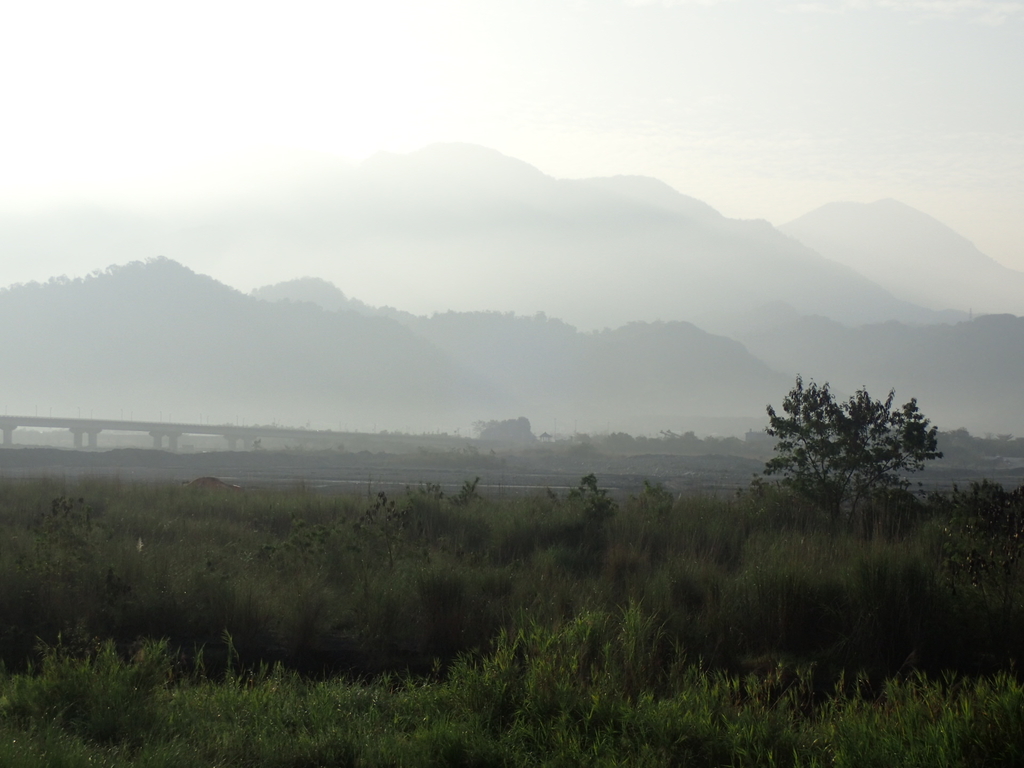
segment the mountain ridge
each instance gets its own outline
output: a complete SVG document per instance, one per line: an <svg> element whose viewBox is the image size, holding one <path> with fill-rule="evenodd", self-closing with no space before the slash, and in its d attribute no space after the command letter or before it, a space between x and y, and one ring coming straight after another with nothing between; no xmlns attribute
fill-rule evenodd
<svg viewBox="0 0 1024 768"><path fill-rule="evenodd" d="M613 413L616 405L637 408L637 402L665 404L666 392L644 393L644 377L683 383L688 375L663 360L665 350L685 348L686 344L665 342L668 336L699 332L700 343L716 344L716 365L700 397L710 406L746 401L748 412L763 414L763 404L779 401L798 373L809 379L832 383L834 390L844 396L865 385L877 398L894 388L901 401L917 396L924 412L944 429L968 427L977 432L1024 433L1024 401L1018 384L1024 377L1024 318L1008 315L988 315L946 324L910 325L891 321L852 328L822 316L800 315L791 307L781 303L752 310L749 317L736 323L737 332L724 344L714 341L728 336L707 333L691 323L636 323L585 335L592 347L611 347L597 365L588 364L587 351L575 348L566 340L577 332L562 321L545 316L519 317L506 313L446 313L427 318L405 314L404 322L478 374L493 374L522 393L568 385L580 397L589 381L616 382L607 389L619 392L616 402L600 402L596 408ZM532 346L547 344L561 365L542 371L529 363ZM726 363L730 348L758 361L756 367L744 362L743 367ZM761 383L751 392L735 385L739 379L758 379ZM692 344L686 349L695 361L705 359ZM610 373L600 368L611 360L616 368ZM680 387L692 395L702 386ZM638 339L629 337L637 329L644 331ZM494 358L493 350L511 353ZM751 419L750 428L758 428L757 419ZM656 416L643 423L658 422Z"/></svg>
<svg viewBox="0 0 1024 768"><path fill-rule="evenodd" d="M28 217L0 217L0 251L54 266L50 274L65 272L72 253L108 264L164 255L244 290L312 274L343 285L369 304L398 306L414 313L500 309L528 315L541 310L588 329L617 327L631 321L689 321L716 310L738 311L771 300L785 301L804 314L829 313L848 325L894 318L910 322L941 321L935 313L902 300L846 266L826 258L762 221L734 220L656 180L629 176L594 179L556 179L521 161L473 145L437 145L404 155L378 156L352 168L340 167L280 185L290 191L284 200L272 188L169 214L111 211L93 228L82 217L56 212Z"/></svg>
<svg viewBox="0 0 1024 768"><path fill-rule="evenodd" d="M143 419L173 414L176 419L304 424L422 430L452 429L481 420L526 416L541 424L558 419L592 429L601 423L634 432L676 428L708 417L757 419L761 401L785 380L749 355L741 345L684 323L638 324L600 333L583 333L561 321L539 316L527 318L491 313L391 317L341 306L331 312L306 300L261 301L165 258L131 263L75 280L58 279L0 290L0 323L23 331L0 338L0 353L5 358L4 402L14 412L31 413L40 406L70 415L83 408L115 416L122 410ZM322 296L345 297L314 281Z"/></svg>
<svg viewBox="0 0 1024 768"><path fill-rule="evenodd" d="M828 258L847 265L881 285L898 297L936 310L953 309L963 312L1024 314L1024 273L1006 267L980 251L967 239L933 217L896 200L885 199L870 203L832 202L778 227Z"/></svg>

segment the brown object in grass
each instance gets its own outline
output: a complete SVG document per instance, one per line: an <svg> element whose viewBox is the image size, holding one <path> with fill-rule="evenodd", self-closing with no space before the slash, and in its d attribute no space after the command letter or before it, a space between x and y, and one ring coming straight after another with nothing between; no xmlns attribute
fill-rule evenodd
<svg viewBox="0 0 1024 768"><path fill-rule="evenodd" d="M190 487L196 487L208 489L222 489L236 491L243 491L241 486L227 483L215 477L208 476L195 479L183 484Z"/></svg>

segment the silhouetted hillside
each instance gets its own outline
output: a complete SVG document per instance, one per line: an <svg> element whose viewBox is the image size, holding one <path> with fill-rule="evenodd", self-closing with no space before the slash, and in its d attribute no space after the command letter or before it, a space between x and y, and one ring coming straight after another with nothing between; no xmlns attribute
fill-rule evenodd
<svg viewBox="0 0 1024 768"><path fill-rule="evenodd" d="M97 266L163 254L228 283L248 288L313 275L326 279L373 305L391 305L419 314L457 310L509 310L528 315L541 310L584 329L620 326L631 321L691 321L710 312L742 311L769 301L785 301L802 314L823 314L852 324L890 319L935 322L935 314L898 299L855 271L823 257L763 222L733 220L653 179L630 177L576 180L557 180L522 162L481 147L447 143L404 155L380 154L355 167L333 165L322 173L254 187L246 195L148 216L126 212L66 210L0 220L0 248L12 258L29 258L65 272L68 254L96 254Z"/></svg>
<svg viewBox="0 0 1024 768"><path fill-rule="evenodd" d="M536 423L551 431L559 418L565 429L570 421L587 429L615 428L642 432L682 426L715 431L743 431L734 420L742 416L756 423L771 396L784 388L788 380L752 357L738 342L705 332L688 323L632 323L615 330L585 333L560 320L541 314L528 317L496 312L448 312L425 317L403 315L402 322L488 386L496 401L505 404L504 419L525 412ZM260 294L294 301L304 294L295 282L261 289ZM322 290L327 301L337 302L337 294Z"/></svg>
<svg viewBox="0 0 1024 768"><path fill-rule="evenodd" d="M368 428L375 422L391 428L426 424L418 420L428 414L473 413L487 405L488 391L441 351L393 320L343 312L328 312L309 303L267 303L245 295L165 259L116 267L85 279L19 286L0 292L0 324L19 331L0 337L0 352L5 362L4 402L10 413L31 413L37 407L68 415L102 409L105 416L130 416L195 421L200 419L305 424L336 428L343 423Z"/></svg>
<svg viewBox="0 0 1024 768"><path fill-rule="evenodd" d="M975 433L1024 433L1024 318L1010 315L989 315L951 325L915 327L893 322L851 329L821 317L804 317L781 327L745 334L742 339L749 351L776 369L799 372L806 378L831 383L837 390L849 393L863 385L875 396L882 396L894 386L900 403L917 396L924 412L944 430L965 426Z"/></svg>
<svg viewBox="0 0 1024 768"><path fill-rule="evenodd" d="M311 279L266 290L293 300L268 302L241 293L165 258L111 269L88 278L19 286L0 291L0 323L13 331L0 339L5 368L2 405L11 413L105 416L186 421L236 421L369 429L454 429L481 420L528 417L539 431L615 431L656 433L662 429L733 432L762 423L765 403L778 403L797 372L847 393L864 384L878 397L894 386L900 399L919 397L923 411L945 429L965 426L976 432L1024 433L1024 318L988 315L954 325L912 326L893 322L852 329L821 317L793 317L785 306L768 313L774 320L742 335L742 344L683 322L631 323L613 330L582 332L558 319L505 313L443 313L424 318L397 312L401 320L344 310L329 311L299 296L377 310L345 297L330 284Z"/></svg>
<svg viewBox="0 0 1024 768"><path fill-rule="evenodd" d="M448 313L418 320L411 326L473 373L486 378L533 414L586 414L590 424L651 432L675 425L694 425L709 417L733 416L759 417L768 398L788 380L751 356L737 341L707 333L688 323L631 323L614 330L582 333L561 321L544 316L522 317L497 313Z"/></svg>
<svg viewBox="0 0 1024 768"><path fill-rule="evenodd" d="M260 287L253 290L250 295L261 300L272 302L286 301L311 303L330 311L345 310L371 316L391 317L407 323L413 321L416 316L391 307L373 307L357 299L348 297L335 285L321 278L309 277L302 277L280 283Z"/></svg>
<svg viewBox="0 0 1024 768"><path fill-rule="evenodd" d="M1024 273L1003 266L981 252L969 241L930 216L894 200L883 200L869 204L831 202L779 228L828 258L851 267L901 298L935 310L953 309L965 314L972 310L976 313L1010 312L1024 315Z"/></svg>
<svg viewBox="0 0 1024 768"><path fill-rule="evenodd" d="M371 307L358 300L349 298L336 286L321 278L303 277L273 285L264 286L253 290L251 295L263 301L276 302L281 301L306 302L314 304L330 311L348 310L370 314L374 313Z"/></svg>
<svg viewBox="0 0 1024 768"><path fill-rule="evenodd" d="M921 326L890 322L851 328L822 316L801 316L791 307L779 302L717 318L720 330L732 332L742 343L707 333L687 323L631 323L614 330L582 334L565 322L542 315L526 317L505 313L445 313L428 317L406 317L403 322L499 392L499 400L510 404L504 418L527 412L534 423L550 430L543 414L607 414L597 422L615 430L654 432L666 425L725 432L742 430L714 426L698 419L707 415L752 417L751 428L758 428L768 402L779 404L797 372L849 394L862 385L879 398L895 386L900 403L917 396L926 414L947 430L965 426L977 433L1024 433L1024 398L1018 382L1024 381L1024 319L1011 316L982 316L970 322Z"/></svg>
<svg viewBox="0 0 1024 768"><path fill-rule="evenodd" d="M426 318L402 314L403 321L340 309L331 312L314 303L322 300L344 307L353 303L329 283L309 279L260 291L287 299L271 303L246 295L164 258L112 268L84 279L25 285L0 291L0 323L20 331L0 339L0 353L5 361L4 404L10 413L98 416L193 421L305 424L323 428L453 429L480 420L526 416L546 430L559 418L563 426L591 430L605 427L636 432L675 428L715 429L715 419L758 418L765 402L787 381L751 357L738 342L706 333L687 323L634 323L615 330L583 334L560 320L495 313L447 313Z"/></svg>

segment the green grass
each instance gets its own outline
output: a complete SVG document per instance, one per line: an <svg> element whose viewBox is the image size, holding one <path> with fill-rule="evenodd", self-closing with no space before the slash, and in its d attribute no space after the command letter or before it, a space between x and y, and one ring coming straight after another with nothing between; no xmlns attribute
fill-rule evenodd
<svg viewBox="0 0 1024 768"><path fill-rule="evenodd" d="M467 493L450 500L428 486L384 499L320 496L303 490L229 492L102 481L50 481L0 482L0 658L0 765L612 765L1001 765L1018 763L1023 697L1015 675L1024 645L1024 588L1014 567L990 576L957 566L982 541L999 543L964 496L893 509L885 499L855 520L836 520L767 486L734 499L674 498L655 486L611 508L593 483L574 495L491 500Z"/></svg>
<svg viewBox="0 0 1024 768"><path fill-rule="evenodd" d="M341 638L380 667L401 667L418 655L418 664L488 647L502 629L514 629L521 616L552 626L585 610L615 611L635 602L659 617L671 635L713 666L734 669L752 659L772 656L885 676L899 669L912 652L926 670L997 671L1021 655L1024 606L1018 572L991 584L956 583L949 562L950 522L923 506L911 528L865 530L862 521L837 521L767 487L733 500L698 497L674 500L655 486L600 515L590 514L594 499L582 494L498 500L445 498L436 489L422 488L391 498L329 497L301 491L252 491L242 494L176 487L89 481L71 487L51 480L0 485L0 578L0 656L14 670L30 659L37 641L54 644L59 634L89 636L127 644L141 638L167 638L177 646L214 645L228 631L246 659L282 660L302 666Z"/></svg>
<svg viewBox="0 0 1024 768"><path fill-rule="evenodd" d="M302 765L601 765L974 766L1019 764L1024 756L1019 737L1024 724L1024 688L1010 676L929 680L919 674L893 678L877 693L814 690L809 670L740 677L709 670L684 655L653 618L634 605L618 613L586 612L553 631L536 625L500 635L492 652L460 659L442 680L384 677L372 682L311 681L277 666L211 680L200 673L183 674L160 642L141 645L130 659L122 659L108 643L74 656L59 648L49 649L33 672L0 675L0 765L291 766Z"/></svg>

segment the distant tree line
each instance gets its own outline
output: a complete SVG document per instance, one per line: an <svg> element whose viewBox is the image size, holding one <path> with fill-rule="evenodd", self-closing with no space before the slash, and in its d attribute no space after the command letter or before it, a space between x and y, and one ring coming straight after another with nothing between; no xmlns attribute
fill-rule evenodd
<svg viewBox="0 0 1024 768"><path fill-rule="evenodd" d="M537 438L533 433L529 419L525 417L520 417L515 419L482 421L476 421L473 426L478 438L484 440L517 443L533 443Z"/></svg>

